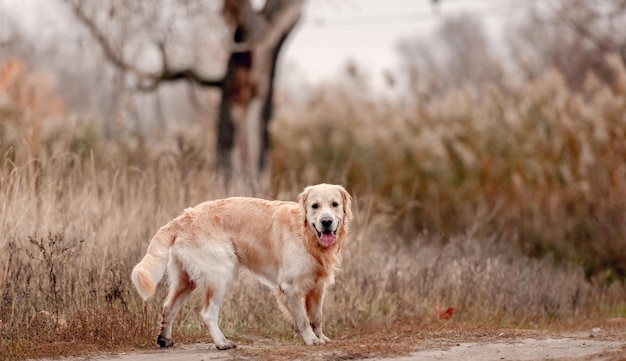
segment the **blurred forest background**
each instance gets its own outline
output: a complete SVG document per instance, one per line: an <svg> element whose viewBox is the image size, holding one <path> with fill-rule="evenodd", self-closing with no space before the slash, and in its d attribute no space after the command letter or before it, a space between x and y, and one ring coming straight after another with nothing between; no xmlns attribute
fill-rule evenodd
<svg viewBox="0 0 626 361"><path fill-rule="evenodd" d="M499 27L496 42L481 13L445 13L445 0L434 1L426 16L438 18L435 31L398 39L395 48L401 65L384 73L385 84L374 85L358 58L346 63L335 79L309 84L293 79L309 70L281 64L281 44L290 42L305 18L307 2L271 0L266 2L181 0L138 1L54 0L64 26L26 33L21 19L6 11L12 1L0 1L0 233L2 296L0 304L0 329L13 331L8 341L38 339L32 330L55 329L72 313L83 337L99 337L86 324L112 315L77 315L93 302L117 306L122 314L140 303L126 278L154 230L184 208L207 199L236 194L291 199L308 183L342 183L354 196L357 209L351 262L348 256L344 279L370 277L362 265L380 261L386 276L371 276L378 291L355 281L350 293L367 293L370 303L346 315L362 321L380 316L399 317L415 306L416 298L457 305L478 319L484 302L493 306L495 322L521 322L601 310L622 318L626 259L626 8L626 0L558 0L506 1L518 16ZM152 331L153 320L136 309L145 319L133 332L139 338ZM531 280L536 276L548 283L568 285L557 292ZM508 283L517 285L538 297L520 296L514 288L501 289ZM332 333L355 320L338 318L330 327ZM18 357L30 344L13 343L11 355ZM42 310L54 315L52 327L39 321ZM354 305L338 291L333 303ZM232 309L224 318L246 318ZM474 276L471 290L462 277ZM69 271L61 266L69 261L77 266ZM397 298L377 296L378 292L395 294ZM421 249L437 261L420 256ZM81 286L90 293L79 297ZM345 0L356 7L359 0Z"/></svg>

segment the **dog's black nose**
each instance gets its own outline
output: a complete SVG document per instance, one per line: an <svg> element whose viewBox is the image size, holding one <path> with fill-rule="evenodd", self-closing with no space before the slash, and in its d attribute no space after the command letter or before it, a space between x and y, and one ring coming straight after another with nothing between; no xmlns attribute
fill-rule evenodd
<svg viewBox="0 0 626 361"><path fill-rule="evenodd" d="M326 219L322 219L324 220L321 220L322 225L325 229L329 228L332 224L332 220Z"/></svg>

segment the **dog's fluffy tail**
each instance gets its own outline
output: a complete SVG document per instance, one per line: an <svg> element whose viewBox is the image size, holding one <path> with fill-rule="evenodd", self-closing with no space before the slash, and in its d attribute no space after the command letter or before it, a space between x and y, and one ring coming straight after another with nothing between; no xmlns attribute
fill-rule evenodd
<svg viewBox="0 0 626 361"><path fill-rule="evenodd" d="M131 275L131 279L140 296L145 300L151 297L155 294L157 284L162 279L166 269L169 257L169 250L175 239L177 234L175 221L173 221L160 228L158 232L154 235L149 245L145 256L134 268Z"/></svg>

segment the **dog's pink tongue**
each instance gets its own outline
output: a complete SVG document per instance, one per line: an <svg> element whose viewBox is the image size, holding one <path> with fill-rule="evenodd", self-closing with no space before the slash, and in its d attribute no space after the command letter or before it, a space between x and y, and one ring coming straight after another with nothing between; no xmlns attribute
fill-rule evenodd
<svg viewBox="0 0 626 361"><path fill-rule="evenodd" d="M332 233L328 233L326 234L322 234L320 240L323 246L324 245L326 247L332 246L335 242L335 235Z"/></svg>

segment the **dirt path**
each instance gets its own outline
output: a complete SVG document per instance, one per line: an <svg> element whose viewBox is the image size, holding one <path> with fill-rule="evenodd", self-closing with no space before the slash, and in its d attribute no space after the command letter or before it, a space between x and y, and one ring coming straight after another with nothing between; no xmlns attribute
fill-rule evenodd
<svg viewBox="0 0 626 361"><path fill-rule="evenodd" d="M489 361L494 360L600 360L608 361L626 360L626 343L623 337L592 337L581 334L529 337L523 335L498 338L474 342L459 342L455 339L444 338L438 339L425 339L411 346L413 351L395 356L382 356L379 347L370 355L367 350L367 345L350 342L347 346L340 340L329 345L318 347L309 347L289 345L282 345L265 340L249 345L242 345L235 349L227 351L218 351L211 343L178 345L171 349L163 350L156 349L146 352L135 352L85 357L75 357L62 359L66 361L88 360L97 361L165 361L258 360L272 359L287 360L338 360L351 359L355 360L396 361L445 360ZM396 352L393 348L401 344L390 344L391 349L381 352L388 355Z"/></svg>
<svg viewBox="0 0 626 361"><path fill-rule="evenodd" d="M449 360L481 361L500 360L570 360L578 359L585 360L613 360L626 359L626 349L623 342L617 341L598 341L574 338L551 338L540 340L528 338L516 340L510 340L506 342L486 343L462 343L444 350L425 350L412 353L406 356L380 360L406 361Z"/></svg>

